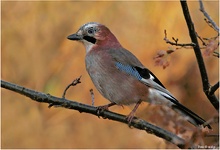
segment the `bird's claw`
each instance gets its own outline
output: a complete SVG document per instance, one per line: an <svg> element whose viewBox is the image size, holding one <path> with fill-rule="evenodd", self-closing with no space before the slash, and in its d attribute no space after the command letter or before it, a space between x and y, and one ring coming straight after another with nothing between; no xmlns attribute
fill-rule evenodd
<svg viewBox="0 0 220 150"><path fill-rule="evenodd" d="M98 106L96 111L99 118L100 118L100 115L103 114L104 111L107 110L108 110L108 105L103 105L105 106Z"/></svg>
<svg viewBox="0 0 220 150"><path fill-rule="evenodd" d="M126 119L128 123L128 125L131 129L131 122L133 121L134 117L135 117L133 112L130 113L130 114L126 116Z"/></svg>
<svg viewBox="0 0 220 150"><path fill-rule="evenodd" d="M111 103L106 105L100 106L98 106L96 111L98 116L99 118L101 114L106 110L108 110L108 108L114 105L116 105L116 103L114 102Z"/></svg>

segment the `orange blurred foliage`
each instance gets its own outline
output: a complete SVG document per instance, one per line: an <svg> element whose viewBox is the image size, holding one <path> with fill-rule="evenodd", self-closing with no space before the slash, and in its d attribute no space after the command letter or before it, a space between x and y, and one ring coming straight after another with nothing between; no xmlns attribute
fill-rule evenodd
<svg viewBox="0 0 220 150"><path fill-rule="evenodd" d="M164 70L160 67L154 66L154 62L153 58L156 54L158 50L167 49L168 45L163 41L165 28L169 36L178 38L180 43L189 43L190 41L186 24L182 12L180 3L173 1L142 1L138 2L132 1L128 2L122 1L98 1L94 2L88 1L7 1L2 1L1 4L1 47L2 79L23 86L53 95L61 97L66 86L74 79L82 75L81 79L82 83L70 89L67 93L66 98L82 102L82 103L91 104L91 96L89 90L94 88L95 104L97 106L109 103L97 91L94 87L85 69L84 59L85 55L85 48L80 44L66 39L67 36L77 31L82 24L92 21L99 22L106 25L116 36L123 46L131 51L155 74L173 95L182 103L205 119L211 118L216 112L213 107L209 102L202 90L201 80L193 50L189 49L182 49L176 52L171 55L169 67ZM2 148L168 148L167 143L155 136L139 130L131 129L123 124L107 120L100 119L91 115L61 108L54 108L48 109L48 105L34 102L22 96L7 90L1 89L2 119L2 139L1 144ZM195 2L188 2L189 7L196 30L201 37L213 37L216 33L205 22L202 14L199 10L199 5L196 0ZM219 73L218 66L218 59L213 57L205 57L205 61L211 85L217 82ZM218 23L218 10L219 2L215 1L211 2L205 1L204 4L206 10L216 23ZM152 114L153 109L142 105L137 116L142 117L146 114ZM115 106L109 109L124 114L128 114L131 110L127 107L124 108ZM212 143L215 139L208 140L207 144ZM218 133L217 125L213 130ZM177 148L171 144L170 148Z"/></svg>

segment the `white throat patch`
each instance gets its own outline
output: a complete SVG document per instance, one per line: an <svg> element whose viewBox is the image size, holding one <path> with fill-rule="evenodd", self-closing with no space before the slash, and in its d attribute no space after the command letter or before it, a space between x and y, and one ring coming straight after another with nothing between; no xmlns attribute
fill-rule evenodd
<svg viewBox="0 0 220 150"><path fill-rule="evenodd" d="M84 45L86 49L86 53L87 53L91 50L94 45L94 44L85 40L82 40L83 44Z"/></svg>

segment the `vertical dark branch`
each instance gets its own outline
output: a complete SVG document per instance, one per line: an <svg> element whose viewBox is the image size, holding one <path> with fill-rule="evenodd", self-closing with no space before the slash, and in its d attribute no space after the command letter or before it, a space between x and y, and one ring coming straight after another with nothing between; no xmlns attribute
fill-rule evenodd
<svg viewBox="0 0 220 150"><path fill-rule="evenodd" d="M185 1L181 1L182 8L186 22L188 27L191 40L192 41L195 43L194 50L197 60L200 70L201 76L203 80L203 85L204 91L208 89L209 89L209 83L207 74L203 59L200 49L196 34L195 33L194 25L191 19L191 17L188 9L187 2Z"/></svg>
<svg viewBox="0 0 220 150"><path fill-rule="evenodd" d="M192 22L190 14L188 9L187 2L185 1L180 0L183 12L188 28L190 36L192 43L195 43L194 50L197 60L199 67L200 72L202 80L203 88L203 90L210 101L217 111L218 109L219 111L219 103L215 95L209 95L209 90L210 86L209 82L208 77L205 66L201 52L197 38L196 33L195 31L193 22Z"/></svg>

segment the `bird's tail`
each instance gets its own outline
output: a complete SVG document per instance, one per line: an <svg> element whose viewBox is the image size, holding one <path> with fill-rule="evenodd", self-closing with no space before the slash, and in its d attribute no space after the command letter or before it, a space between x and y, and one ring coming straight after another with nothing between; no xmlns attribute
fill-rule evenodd
<svg viewBox="0 0 220 150"><path fill-rule="evenodd" d="M172 105L172 108L176 111L180 113L184 116L186 116L188 121L194 125L196 126L203 125L205 128L206 126L210 129L212 129L212 128L209 124L205 124L206 121L190 110L184 106L179 103L180 104L176 104Z"/></svg>

